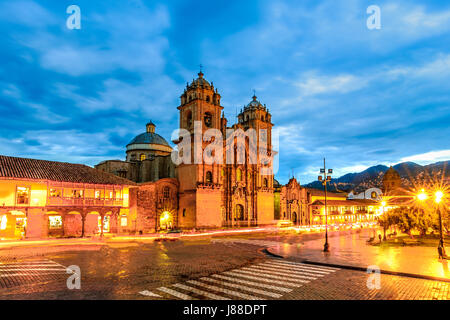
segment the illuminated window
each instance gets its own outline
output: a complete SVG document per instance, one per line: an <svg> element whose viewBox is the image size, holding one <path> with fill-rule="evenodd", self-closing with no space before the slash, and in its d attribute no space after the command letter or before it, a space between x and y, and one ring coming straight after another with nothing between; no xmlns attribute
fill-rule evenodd
<svg viewBox="0 0 450 320"><path fill-rule="evenodd" d="M144 161L146 159L146 155L145 154L141 154L140 157L140 161Z"/></svg>
<svg viewBox="0 0 450 320"><path fill-rule="evenodd" d="M109 232L110 228L110 216L106 216L105 214L103 221L103 232ZM99 234L101 231L101 226L102 222L101 220L101 216L98 216L98 230Z"/></svg>
<svg viewBox="0 0 450 320"><path fill-rule="evenodd" d="M242 171L239 169L237 169L236 174L236 179L237 181L241 181L242 179Z"/></svg>
<svg viewBox="0 0 450 320"><path fill-rule="evenodd" d="M62 190L60 189L50 188L49 192L49 196L53 198L60 198L62 193Z"/></svg>
<svg viewBox="0 0 450 320"><path fill-rule="evenodd" d="M269 179L265 178L263 180L263 185L264 187L268 187L268 180Z"/></svg>
<svg viewBox="0 0 450 320"><path fill-rule="evenodd" d="M212 173L209 171L207 171L206 174L206 182L208 183L212 183Z"/></svg>
<svg viewBox="0 0 450 320"><path fill-rule="evenodd" d="M128 221L127 216L121 216L120 223L121 227L126 227L128 225Z"/></svg>
<svg viewBox="0 0 450 320"><path fill-rule="evenodd" d="M2 215L0 218L0 230L5 230L7 226L7 217L6 215Z"/></svg>
<svg viewBox="0 0 450 320"><path fill-rule="evenodd" d="M26 187L17 187L17 204L28 204L29 202L29 198L30 188Z"/></svg>
<svg viewBox="0 0 450 320"><path fill-rule="evenodd" d="M374 190L371 194L371 198L373 199L377 198L377 194Z"/></svg>
<svg viewBox="0 0 450 320"><path fill-rule="evenodd" d="M163 195L164 199L168 199L169 197L170 190L169 187L165 186L167 187L164 187L163 191Z"/></svg>
<svg viewBox="0 0 450 320"><path fill-rule="evenodd" d="M52 229L61 229L62 227L62 217L60 216L49 216L49 228Z"/></svg>
<svg viewBox="0 0 450 320"><path fill-rule="evenodd" d="M101 198L101 191L100 190L96 190L95 193L95 198L97 199Z"/></svg>
<svg viewBox="0 0 450 320"><path fill-rule="evenodd" d="M72 196L75 198L81 198L83 195L83 190L77 189L73 189L72 192Z"/></svg>

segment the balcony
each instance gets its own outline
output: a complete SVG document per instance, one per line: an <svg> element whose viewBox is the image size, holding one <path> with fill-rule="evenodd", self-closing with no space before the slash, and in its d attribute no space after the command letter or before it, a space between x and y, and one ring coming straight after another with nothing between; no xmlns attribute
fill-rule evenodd
<svg viewBox="0 0 450 320"><path fill-rule="evenodd" d="M94 198L90 198L58 197L49 197L47 203L48 206L81 206L79 207L88 206L123 206L123 199L108 199Z"/></svg>

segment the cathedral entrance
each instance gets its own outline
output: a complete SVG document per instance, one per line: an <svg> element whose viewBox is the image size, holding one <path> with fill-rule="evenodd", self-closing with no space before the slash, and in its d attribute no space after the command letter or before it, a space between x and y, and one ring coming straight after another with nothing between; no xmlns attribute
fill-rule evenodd
<svg viewBox="0 0 450 320"><path fill-rule="evenodd" d="M173 218L172 214L168 211L165 211L161 213L160 218L160 229L163 230L169 230L173 228Z"/></svg>

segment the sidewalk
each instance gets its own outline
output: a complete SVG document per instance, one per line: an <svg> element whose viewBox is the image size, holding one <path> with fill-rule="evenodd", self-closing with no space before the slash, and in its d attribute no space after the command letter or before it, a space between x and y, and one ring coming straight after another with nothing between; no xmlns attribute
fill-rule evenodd
<svg viewBox="0 0 450 320"><path fill-rule="evenodd" d="M412 274L419 276L432 277L444 279L450 279L449 261L443 260L438 260L437 253L437 249L433 247L383 247L368 245L366 242L374 232L366 229L358 233L345 235L337 237L329 237L330 253L323 253L324 238L312 240L297 244L285 244L281 246L275 246L267 249L270 253L288 258L292 258L304 261L351 267L362 268L366 270L370 266L378 266L381 271Z"/></svg>

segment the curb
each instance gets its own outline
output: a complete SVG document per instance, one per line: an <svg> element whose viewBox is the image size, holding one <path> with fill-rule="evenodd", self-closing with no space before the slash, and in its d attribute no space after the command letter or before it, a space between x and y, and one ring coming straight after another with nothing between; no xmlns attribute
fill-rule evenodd
<svg viewBox="0 0 450 320"><path fill-rule="evenodd" d="M421 279L437 281L446 282L450 283L450 278L444 278L425 275L415 274L411 273L401 272L386 270L380 270L380 274L384 274L391 275L406 277ZM301 264L302 263L313 265L333 267L336 268L352 270L357 271L361 271L367 273L367 268L357 266L345 265L336 264L330 263L319 262L307 260L301 260ZM274 257L283 259L287 259L287 257L276 254L269 251L268 248L264 248L264 252Z"/></svg>

